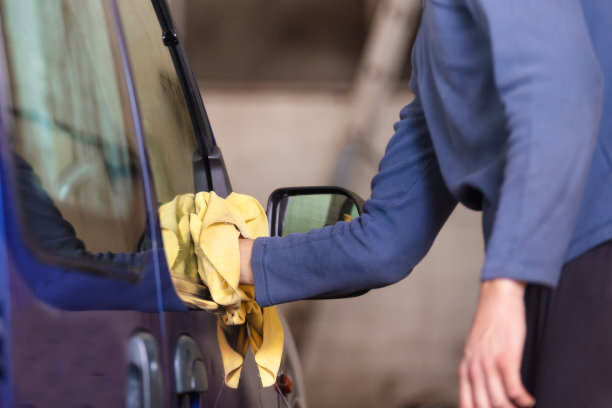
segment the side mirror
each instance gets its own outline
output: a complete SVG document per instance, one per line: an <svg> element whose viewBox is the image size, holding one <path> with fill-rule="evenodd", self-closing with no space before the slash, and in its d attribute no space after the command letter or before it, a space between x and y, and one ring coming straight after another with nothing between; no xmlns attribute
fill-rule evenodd
<svg viewBox="0 0 612 408"><path fill-rule="evenodd" d="M270 225L270 236L283 236L293 233L300 233L307 232L313 229L335 224L340 221L347 221L355 218L362 214L363 210L364 200L353 192L337 187L292 187L276 189L269 197L267 209L267 214ZM351 293L328 293L310 299L333 299L360 296L368 292L368 289Z"/></svg>
<svg viewBox="0 0 612 408"><path fill-rule="evenodd" d="M267 208L267 214L270 225L270 236L283 236L293 233L301 233L333 224L340 221L346 221L356 218L362 213L364 201L356 194L338 187L291 187L277 189L270 195Z"/></svg>

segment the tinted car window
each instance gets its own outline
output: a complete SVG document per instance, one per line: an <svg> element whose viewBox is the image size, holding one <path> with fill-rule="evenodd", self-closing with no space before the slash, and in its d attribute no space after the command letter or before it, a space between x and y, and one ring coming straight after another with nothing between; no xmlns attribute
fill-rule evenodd
<svg viewBox="0 0 612 408"><path fill-rule="evenodd" d="M145 231L146 216L137 150L115 29L109 9L109 2L96 0L5 0L0 1L11 85L12 104L9 108L14 120L11 144L16 179L26 231L39 248L54 255L84 257L102 262L110 258L105 255L91 257L92 253L131 253L136 251Z"/></svg>
<svg viewBox="0 0 612 408"><path fill-rule="evenodd" d="M160 26L150 1L120 1L119 7L130 56L152 171L159 204L169 201L179 194L194 192L193 158L197 148L193 129L185 99L169 52L162 42Z"/></svg>

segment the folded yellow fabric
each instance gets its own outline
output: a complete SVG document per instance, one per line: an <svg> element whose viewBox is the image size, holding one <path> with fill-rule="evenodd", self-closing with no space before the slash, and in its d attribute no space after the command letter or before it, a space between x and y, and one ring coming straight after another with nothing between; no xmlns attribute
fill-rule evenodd
<svg viewBox="0 0 612 408"><path fill-rule="evenodd" d="M253 349L263 387L274 385L281 361L284 341L283 327L275 307L262 308L255 302L254 289L252 285L239 285L240 259L238 240L240 236L252 239L269 234L266 214L257 200L250 196L234 193L224 199L211 192L200 192L195 195L191 194L180 195L159 208L160 220L167 262L173 276L195 282L199 280L209 288L211 299L198 299L198 304L208 310L220 310L217 333L225 372L225 382L229 387L237 388L245 355L249 347ZM232 346L226 335L229 326L241 326Z"/></svg>
<svg viewBox="0 0 612 408"><path fill-rule="evenodd" d="M197 280L197 264L196 260L189 228L189 218L194 210L194 194L186 194L181 196L177 196L171 201L162 206L159 211L160 217L160 223L162 227L162 233L167 261L173 273L192 281Z"/></svg>

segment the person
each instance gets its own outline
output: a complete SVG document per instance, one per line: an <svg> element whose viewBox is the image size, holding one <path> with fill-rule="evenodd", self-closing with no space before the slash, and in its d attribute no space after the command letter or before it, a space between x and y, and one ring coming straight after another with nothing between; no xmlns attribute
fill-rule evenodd
<svg viewBox="0 0 612 408"><path fill-rule="evenodd" d="M486 251L478 306L459 370L460 407L528 407L537 402L539 407L612 407L612 388L607 383L612 376L612 128L612 3L608 0L504 1L482 0L425 0L421 24L413 47L411 88L416 98L403 109L372 185L371 195L360 218L301 234L241 241L241 282L254 284L257 302L264 306L329 294L339 295L389 285L405 277L423 257L457 202L481 212Z"/></svg>

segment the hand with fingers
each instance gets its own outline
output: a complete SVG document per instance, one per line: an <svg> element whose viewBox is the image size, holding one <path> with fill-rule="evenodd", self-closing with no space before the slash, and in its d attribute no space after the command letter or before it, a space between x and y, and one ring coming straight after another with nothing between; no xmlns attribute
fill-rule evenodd
<svg viewBox="0 0 612 408"><path fill-rule="evenodd" d="M472 328L465 347L464 356L459 368L460 396L460 408L494 408L533 407L536 400L527 392L520 378L520 368L526 333L526 325L524 299L525 283L506 279L496 279L482 282L479 301Z"/></svg>

